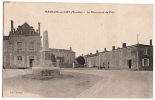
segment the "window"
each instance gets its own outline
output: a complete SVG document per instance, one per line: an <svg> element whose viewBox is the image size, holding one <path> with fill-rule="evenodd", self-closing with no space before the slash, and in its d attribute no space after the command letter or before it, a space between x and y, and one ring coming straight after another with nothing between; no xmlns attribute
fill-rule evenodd
<svg viewBox="0 0 155 100"><path fill-rule="evenodd" d="M17 56L17 62L19 66L22 64L22 56Z"/></svg>
<svg viewBox="0 0 155 100"><path fill-rule="evenodd" d="M29 47L29 49L33 51L34 49L34 42L30 42Z"/></svg>
<svg viewBox="0 0 155 100"><path fill-rule="evenodd" d="M22 50L22 42L17 42L17 50Z"/></svg>
<svg viewBox="0 0 155 100"><path fill-rule="evenodd" d="M56 62L56 59L54 54L52 54L51 57L52 62Z"/></svg>
<svg viewBox="0 0 155 100"><path fill-rule="evenodd" d="M149 59L148 58L144 58L143 60L142 58L142 66L149 66Z"/></svg>
<svg viewBox="0 0 155 100"><path fill-rule="evenodd" d="M148 50L145 46L144 51L144 55L148 55Z"/></svg>
<svg viewBox="0 0 155 100"><path fill-rule="evenodd" d="M57 57L57 60L58 58L60 62L64 62L64 57Z"/></svg>
<svg viewBox="0 0 155 100"><path fill-rule="evenodd" d="M22 56L17 56L17 60L22 60Z"/></svg>

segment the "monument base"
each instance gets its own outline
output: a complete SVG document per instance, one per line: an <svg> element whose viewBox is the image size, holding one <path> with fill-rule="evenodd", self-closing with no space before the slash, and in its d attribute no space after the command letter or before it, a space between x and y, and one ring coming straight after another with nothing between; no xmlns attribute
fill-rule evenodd
<svg viewBox="0 0 155 100"><path fill-rule="evenodd" d="M32 74L42 76L55 76L53 77L58 76L60 75L60 71L58 67L32 67L32 71L33 70Z"/></svg>

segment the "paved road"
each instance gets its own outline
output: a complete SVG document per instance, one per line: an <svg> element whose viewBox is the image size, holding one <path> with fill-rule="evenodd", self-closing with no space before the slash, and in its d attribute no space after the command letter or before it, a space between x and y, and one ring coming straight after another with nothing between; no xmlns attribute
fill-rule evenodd
<svg viewBox="0 0 155 100"><path fill-rule="evenodd" d="M95 84L95 85L88 89L84 91L75 97L84 98L101 98L99 97L106 98L152 98L153 94L153 72L149 71L139 71L117 70L109 70L111 71L105 70L64 70L62 71L75 72L84 73L98 75L103 77L104 78Z"/></svg>
<svg viewBox="0 0 155 100"><path fill-rule="evenodd" d="M138 71L120 70L102 70L90 69L92 70L86 69L83 70L79 69L74 69L76 70L70 69L61 69L61 71L72 72L82 73L86 74L97 75L103 77L103 78L94 85L86 90L85 90L76 96L76 97L85 98L100 98L98 97L107 98L152 98L153 94L153 72L151 71ZM8 78L13 77L17 75L21 75L30 73L32 71L26 70L16 70L13 71L6 70L3 72L3 78ZM36 97L38 97L38 95L33 96ZM27 95L30 95L28 92ZM7 72L8 72L9 71L9 73L4 73ZM21 96L22 94L18 95ZM33 95L32 93L31 95ZM24 94L23 96L25 96Z"/></svg>
<svg viewBox="0 0 155 100"><path fill-rule="evenodd" d="M31 74L32 72L32 70L30 69L3 69L3 79L9 78L13 77L27 74Z"/></svg>

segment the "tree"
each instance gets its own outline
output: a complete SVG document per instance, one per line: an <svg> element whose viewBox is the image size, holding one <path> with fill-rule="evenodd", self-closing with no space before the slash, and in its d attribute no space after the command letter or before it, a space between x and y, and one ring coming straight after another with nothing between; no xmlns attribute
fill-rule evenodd
<svg viewBox="0 0 155 100"><path fill-rule="evenodd" d="M83 56L80 56L76 58L76 61L79 63L77 64L84 65L85 64L85 60Z"/></svg>

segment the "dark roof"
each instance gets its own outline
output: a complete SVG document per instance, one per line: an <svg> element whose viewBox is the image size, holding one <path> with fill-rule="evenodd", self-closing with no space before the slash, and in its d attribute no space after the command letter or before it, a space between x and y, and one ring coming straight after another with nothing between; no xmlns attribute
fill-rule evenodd
<svg viewBox="0 0 155 100"><path fill-rule="evenodd" d="M136 46L143 46L152 47L154 45L150 45L142 44L136 44Z"/></svg>
<svg viewBox="0 0 155 100"><path fill-rule="evenodd" d="M30 27L30 25L26 22L20 27Z"/></svg>
<svg viewBox="0 0 155 100"><path fill-rule="evenodd" d="M3 36L3 40L9 40L9 36Z"/></svg>
<svg viewBox="0 0 155 100"><path fill-rule="evenodd" d="M127 46L124 48L118 48L114 50L108 51L103 51L98 53L100 53L113 52L111 51L119 50L127 48L138 47L153 47L153 45L140 44L134 44L136 45ZM89 54L84 56L87 57L92 57L100 55L96 53L91 55Z"/></svg>
<svg viewBox="0 0 155 100"><path fill-rule="evenodd" d="M55 51L62 52L71 52L76 53L73 51L65 49L61 49L49 48L51 51Z"/></svg>
<svg viewBox="0 0 155 100"><path fill-rule="evenodd" d="M10 31L10 35L19 35L32 36L39 36L40 35L38 31L34 31L36 30L26 22L24 24L20 26L19 24L18 28L15 29L15 27L13 31Z"/></svg>

